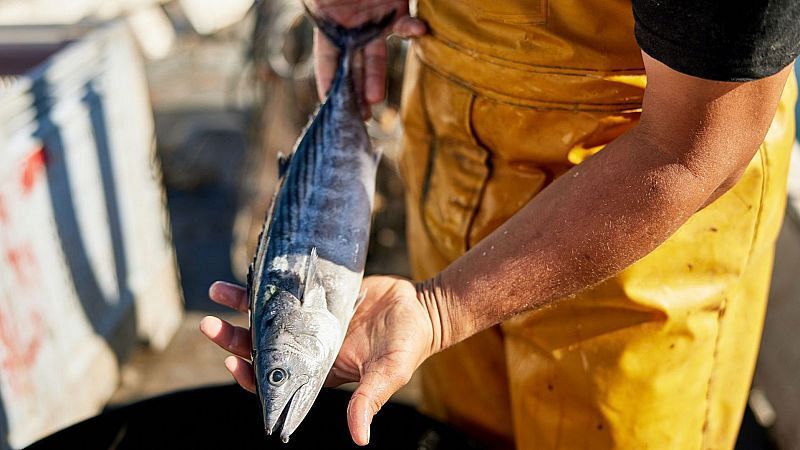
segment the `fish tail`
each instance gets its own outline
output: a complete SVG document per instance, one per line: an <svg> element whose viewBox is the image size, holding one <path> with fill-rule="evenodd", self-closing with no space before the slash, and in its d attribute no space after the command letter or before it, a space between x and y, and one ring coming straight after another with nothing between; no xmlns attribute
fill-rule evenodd
<svg viewBox="0 0 800 450"><path fill-rule="evenodd" d="M306 6L306 11L308 15L319 29L333 44L339 48L343 58L355 51L366 45L371 41L381 35L393 20L396 14L396 10L393 10L378 20L373 22L368 22L353 28L345 28L327 19L314 15Z"/></svg>

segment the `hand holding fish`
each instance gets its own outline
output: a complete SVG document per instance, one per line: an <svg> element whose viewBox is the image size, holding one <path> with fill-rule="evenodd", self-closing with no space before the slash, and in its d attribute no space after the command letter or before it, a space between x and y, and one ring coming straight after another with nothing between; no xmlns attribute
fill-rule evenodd
<svg viewBox="0 0 800 450"><path fill-rule="evenodd" d="M373 276L364 279L362 287L367 293L352 318L342 347L325 383L328 388L349 382L359 382L347 410L349 428L354 441L361 446L369 443L369 430L371 419L396 391L406 384L412 374L426 358L439 350L433 346L440 339L434 339L435 328L428 310L418 298L414 285L406 279L387 276ZM249 361L251 345L249 331L215 317L205 317L200 325L202 332L218 345L233 354L225 360L225 365L239 384L248 391L255 392L255 380L252 366ZM248 312L248 301L245 288L217 281L210 289L211 300L241 312Z"/></svg>
<svg viewBox="0 0 800 450"><path fill-rule="evenodd" d="M355 62L362 57L364 47L384 36L397 19L398 11L390 10L376 20L365 14L356 26L348 27L328 16L346 10L344 3L320 1L308 7L309 16L328 41L337 47L337 69L328 95L307 126L290 157L280 158L278 188L267 215L247 277L246 308L238 288L217 284L212 287L211 296L238 309L250 311L250 330L234 328L217 319L206 319L201 326L204 332L237 356L225 362L238 381L257 394L265 435L277 435L286 443L305 418L324 385L357 380L361 381L348 408L348 424L355 442L363 445L369 442L369 424L373 415L406 380L431 350L433 325L409 280L385 277L362 283L368 246L376 176L381 153L373 148L363 121L362 97L353 79L365 74ZM351 1L350 6L396 6L397 2ZM349 9L349 18L356 20L355 9Z"/></svg>
<svg viewBox="0 0 800 450"><path fill-rule="evenodd" d="M389 28L389 32L403 38L419 37L425 34L427 30L425 24L419 20L409 16L408 0L303 0L308 8L316 15L326 18L342 26L350 28L381 17L392 11L396 11L395 19ZM353 65L356 90L361 92L366 104L374 104L383 101L385 94L385 89L387 58L387 47L384 39L376 39L368 45L354 58ZM315 70L319 98L323 99L330 88L339 62L339 52L336 46L331 44L318 29L315 29L314 42Z"/></svg>

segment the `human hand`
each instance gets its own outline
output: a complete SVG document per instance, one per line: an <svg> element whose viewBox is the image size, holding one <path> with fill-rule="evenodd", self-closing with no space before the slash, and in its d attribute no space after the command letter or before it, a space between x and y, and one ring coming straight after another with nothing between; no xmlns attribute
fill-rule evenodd
<svg viewBox="0 0 800 450"><path fill-rule="evenodd" d="M413 373L425 359L437 350L434 346L434 329L428 309L418 298L414 285L406 279L387 276L373 276L365 279L362 285L366 295L354 314L341 349L325 383L328 388L356 380L359 384L351 398L347 411L348 423L353 441L360 445L369 443L369 428L372 418L397 390L407 383ZM249 330L234 326L218 318L209 316L200 322L201 331L219 346L235 355L226 358L225 365L239 384L250 392L255 392L254 372L249 361L251 347ZM242 312L248 312L247 292L241 287L217 281L210 289L210 297L216 302Z"/></svg>
<svg viewBox="0 0 800 450"><path fill-rule="evenodd" d="M340 25L349 28L357 26L371 20L376 20L395 10L395 19L388 31L402 38L408 38L422 36L427 32L427 28L423 22L410 16L408 0L303 0L313 14L327 18ZM354 82L357 92L361 92L366 105L378 103L384 100L387 65L387 48L385 39L376 39L355 56L353 63ZM314 38L314 49L315 73L319 98L323 99L330 87L338 65L338 50L315 27Z"/></svg>

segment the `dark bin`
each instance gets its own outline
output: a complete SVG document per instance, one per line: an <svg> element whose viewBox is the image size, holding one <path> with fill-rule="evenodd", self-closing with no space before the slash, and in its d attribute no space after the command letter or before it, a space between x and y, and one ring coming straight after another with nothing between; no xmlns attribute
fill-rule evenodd
<svg viewBox="0 0 800 450"><path fill-rule="evenodd" d="M31 445L27 449L80 449L84 450L105 449L202 449L207 448L240 450L249 449L359 449L351 441L346 422L346 408L351 393L338 390L323 390L309 414L287 445L275 437L265 438L255 396L233 384L178 392L111 409L99 415L65 429ZM481 448L453 429L419 413L410 407L390 403L385 406L373 421L369 449L426 450L470 450Z"/></svg>

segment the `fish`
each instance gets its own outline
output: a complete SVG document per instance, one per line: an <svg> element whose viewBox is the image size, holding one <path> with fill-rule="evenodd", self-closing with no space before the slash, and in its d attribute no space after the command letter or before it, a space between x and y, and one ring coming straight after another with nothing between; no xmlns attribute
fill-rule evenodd
<svg viewBox="0 0 800 450"><path fill-rule="evenodd" d="M361 113L352 75L352 60L358 50L383 34L395 15L393 11L378 20L352 28L345 28L313 14L307 9L307 13L325 35L339 50L339 65L328 94L307 125L289 157L279 157L279 184L265 221L247 279L252 349L251 355L265 434L278 433L285 443L307 415L320 391L341 347L350 321L364 293L360 292L369 240L376 176L381 152L372 147Z"/></svg>

